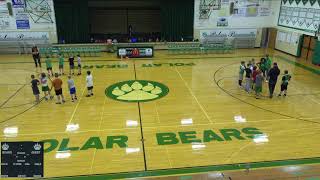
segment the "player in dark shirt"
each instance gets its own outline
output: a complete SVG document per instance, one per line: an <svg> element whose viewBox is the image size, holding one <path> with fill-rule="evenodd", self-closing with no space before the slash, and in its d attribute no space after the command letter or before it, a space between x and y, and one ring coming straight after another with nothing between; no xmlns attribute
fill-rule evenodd
<svg viewBox="0 0 320 180"><path fill-rule="evenodd" d="M32 78L31 83L31 85L33 93L36 99L36 103L39 103L40 102L39 97L40 92L38 86L40 83L38 79L37 78L36 80L34 75L31 75L31 80Z"/></svg>
<svg viewBox="0 0 320 180"><path fill-rule="evenodd" d="M251 84L252 78L251 79L252 75L252 70L250 68L251 64L248 64L246 68L245 69L246 74L245 75L246 84L245 85L245 90L249 93L251 88Z"/></svg>
<svg viewBox="0 0 320 180"><path fill-rule="evenodd" d="M74 75L74 56L70 56L69 59L69 63L70 69L69 74L72 75L70 74Z"/></svg>
<svg viewBox="0 0 320 180"><path fill-rule="evenodd" d="M38 46L33 46L32 49L32 54L36 68L38 67L38 63L40 68L41 68L40 56L39 51L37 47Z"/></svg>
<svg viewBox="0 0 320 180"><path fill-rule="evenodd" d="M280 73L280 69L278 67L277 63L274 63L273 66L268 73L268 75L269 83L268 81L269 86L269 90L270 96L268 97L272 98L273 96L274 91L277 81L278 77Z"/></svg>

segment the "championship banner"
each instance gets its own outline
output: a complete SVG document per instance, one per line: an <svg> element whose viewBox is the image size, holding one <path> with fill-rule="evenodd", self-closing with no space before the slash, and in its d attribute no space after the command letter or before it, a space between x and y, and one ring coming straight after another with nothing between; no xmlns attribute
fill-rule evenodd
<svg viewBox="0 0 320 180"><path fill-rule="evenodd" d="M153 47L118 47L117 52L118 57L122 57L121 56L125 57L134 58L138 58L153 57L154 53Z"/></svg>

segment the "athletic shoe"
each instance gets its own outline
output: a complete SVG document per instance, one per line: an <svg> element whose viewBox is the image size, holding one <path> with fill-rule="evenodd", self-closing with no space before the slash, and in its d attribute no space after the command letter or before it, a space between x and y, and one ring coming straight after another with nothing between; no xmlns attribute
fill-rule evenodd
<svg viewBox="0 0 320 180"><path fill-rule="evenodd" d="M277 95L280 97L281 97L281 94Z"/></svg>
<svg viewBox="0 0 320 180"><path fill-rule="evenodd" d="M63 100L62 99L62 103L65 103L67 101Z"/></svg>
<svg viewBox="0 0 320 180"><path fill-rule="evenodd" d="M61 102L56 102L56 104L61 104Z"/></svg>
<svg viewBox="0 0 320 180"><path fill-rule="evenodd" d="M90 97L92 95L87 94L89 95L86 95L86 97Z"/></svg>
<svg viewBox="0 0 320 180"><path fill-rule="evenodd" d="M285 93L284 96L287 96Z"/></svg>

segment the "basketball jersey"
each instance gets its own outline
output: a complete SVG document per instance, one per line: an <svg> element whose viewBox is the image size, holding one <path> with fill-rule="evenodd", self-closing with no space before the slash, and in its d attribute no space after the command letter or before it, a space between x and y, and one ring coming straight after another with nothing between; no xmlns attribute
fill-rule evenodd
<svg viewBox="0 0 320 180"><path fill-rule="evenodd" d="M40 82L41 81L42 88L43 87L49 86L48 85L48 81L46 77L45 78L41 78Z"/></svg>
<svg viewBox="0 0 320 180"><path fill-rule="evenodd" d="M288 85L289 80L290 82L291 76L292 75L287 74L283 76L282 79L282 84L284 85Z"/></svg>

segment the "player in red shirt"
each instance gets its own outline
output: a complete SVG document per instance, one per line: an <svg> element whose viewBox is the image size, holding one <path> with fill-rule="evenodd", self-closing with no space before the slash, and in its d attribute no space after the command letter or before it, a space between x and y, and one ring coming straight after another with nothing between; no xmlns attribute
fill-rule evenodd
<svg viewBox="0 0 320 180"><path fill-rule="evenodd" d="M253 69L252 76L252 80L253 84L252 85L252 89L254 89L255 81L256 81L256 77L258 74L257 66L254 66Z"/></svg>

